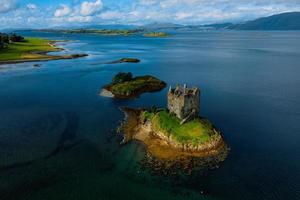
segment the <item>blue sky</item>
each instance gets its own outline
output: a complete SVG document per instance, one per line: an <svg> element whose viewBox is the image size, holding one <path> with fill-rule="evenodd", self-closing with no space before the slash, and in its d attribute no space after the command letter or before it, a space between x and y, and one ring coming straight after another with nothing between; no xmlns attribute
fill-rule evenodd
<svg viewBox="0 0 300 200"><path fill-rule="evenodd" d="M203 24L229 22L239 22L256 18L284 12L300 11L300 0L206 0L0 0L0 29L5 28L44 28L58 26L66 26L94 24L134 24L138 25L156 22L166 22L182 24Z"/></svg>

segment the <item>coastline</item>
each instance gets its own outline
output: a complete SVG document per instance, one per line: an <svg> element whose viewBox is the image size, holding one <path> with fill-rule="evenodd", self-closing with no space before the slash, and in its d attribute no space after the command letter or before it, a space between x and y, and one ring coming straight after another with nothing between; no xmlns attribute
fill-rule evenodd
<svg viewBox="0 0 300 200"><path fill-rule="evenodd" d="M85 57L89 55L85 54L80 54L76 55L74 54L70 54L72 55L58 56L45 58L29 59L12 60L6 61L0 61L0 65L9 64L14 64L30 62L48 61L55 60L73 59L79 58L81 57ZM48 51L47 53L49 53Z"/></svg>
<svg viewBox="0 0 300 200"><path fill-rule="evenodd" d="M50 41L49 40L48 45L53 48L53 50L45 51L30 51L29 50L28 55L32 56L36 56L36 58L28 58L18 59L6 60L0 61L0 65L11 64L23 63L32 62L49 61L54 60L73 59L84 57L88 56L88 54L76 54L58 55L48 55L48 53L52 52L56 52L63 51L64 49L56 46L56 43L61 41Z"/></svg>
<svg viewBox="0 0 300 200"><path fill-rule="evenodd" d="M140 115L141 115L142 109L121 108L121 110L125 115L125 119L121 127L120 131L122 131L124 137L122 145L134 140L141 142L144 146L146 151L146 156L143 163L152 168L156 165L161 166L155 169L157 170L164 171L164 173L169 173L168 170L172 171L180 169L188 169L188 174L193 169L197 167L205 167L209 166L210 168L217 167L219 163L225 160L228 154L228 147L220 133L217 138L213 138L210 142L196 146L194 146L187 144L180 144L176 142L171 138L166 136L162 133L154 131L151 122L142 122Z"/></svg>
<svg viewBox="0 0 300 200"><path fill-rule="evenodd" d="M114 94L108 90L103 88L100 92L100 96L104 97L113 98L114 98Z"/></svg>

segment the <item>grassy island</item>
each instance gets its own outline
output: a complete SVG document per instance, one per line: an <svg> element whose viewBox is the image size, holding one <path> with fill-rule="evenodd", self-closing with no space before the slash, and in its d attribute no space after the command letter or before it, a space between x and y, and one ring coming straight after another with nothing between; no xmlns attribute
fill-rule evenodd
<svg viewBox="0 0 300 200"><path fill-rule="evenodd" d="M167 37L171 36L167 33L163 32L153 32L149 33L145 33L144 36L147 37Z"/></svg>
<svg viewBox="0 0 300 200"><path fill-rule="evenodd" d="M181 125L181 121L174 115L170 114L167 110L163 110L156 113L145 111L141 114L145 117L146 122L148 119L152 123L154 131L163 133L164 135L173 139L178 143L188 143L194 145L203 144L209 141L211 137L218 133L213 131L214 129L212 124L207 120L198 118L187 122Z"/></svg>
<svg viewBox="0 0 300 200"><path fill-rule="evenodd" d="M49 55L46 53L51 52L61 51L62 49L55 47L54 42L49 40L44 39L32 38L25 38L24 41L16 42L11 42L5 46L5 48L0 49L0 64L18 63L22 62L43 61L63 59L71 59L80 57L87 56L86 54L81 54L65 55L59 56Z"/></svg>
<svg viewBox="0 0 300 200"><path fill-rule="evenodd" d="M74 34L93 34L106 35L110 36L109 35L115 36L113 35L122 35L126 36L135 34L143 32L143 30L141 29L42 29L37 31L44 32L53 32L57 33Z"/></svg>
<svg viewBox="0 0 300 200"><path fill-rule="evenodd" d="M180 120L176 116L165 109L157 109L153 108L149 110L141 109L122 108L122 110L126 116L125 120L120 129L124 135L123 143L126 143L135 140L142 142L145 146L147 151L144 163L152 168L156 170L164 170L165 173L170 173L173 168L187 170L190 172L193 168L205 166L218 166L218 163L224 161L227 156L228 152L227 146L221 134L208 120L200 118L199 117L182 124Z"/></svg>
<svg viewBox="0 0 300 200"><path fill-rule="evenodd" d="M143 93L148 92L153 92L161 90L166 86L166 83L150 75L133 77L131 73L130 72L128 73L119 73L113 78L112 82L108 85L104 86L101 94L104 96L108 96L118 98L133 98L138 96Z"/></svg>

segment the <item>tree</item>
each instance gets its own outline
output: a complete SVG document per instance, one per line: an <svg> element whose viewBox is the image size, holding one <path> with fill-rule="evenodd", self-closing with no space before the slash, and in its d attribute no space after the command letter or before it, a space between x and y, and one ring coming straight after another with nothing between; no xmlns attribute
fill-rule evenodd
<svg viewBox="0 0 300 200"><path fill-rule="evenodd" d="M132 80L133 76L131 72L126 73L120 72L116 75L115 76L112 81L113 84L121 83Z"/></svg>
<svg viewBox="0 0 300 200"><path fill-rule="evenodd" d="M6 48L5 47L9 42L9 36L8 35L4 33L0 33L0 49Z"/></svg>
<svg viewBox="0 0 300 200"><path fill-rule="evenodd" d="M9 43L9 36L8 35L4 33L0 33L0 42L5 43Z"/></svg>
<svg viewBox="0 0 300 200"><path fill-rule="evenodd" d="M13 33L9 36L9 40L12 42L23 42L24 41L24 37L23 37L20 35L18 35L14 33Z"/></svg>

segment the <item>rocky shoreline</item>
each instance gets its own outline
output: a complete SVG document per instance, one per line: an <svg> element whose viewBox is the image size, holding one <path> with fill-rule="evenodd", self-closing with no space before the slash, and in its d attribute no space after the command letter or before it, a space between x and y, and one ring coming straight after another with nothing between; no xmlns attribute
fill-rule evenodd
<svg viewBox="0 0 300 200"><path fill-rule="evenodd" d="M185 171L188 175L193 169L198 168L207 167L212 168L217 167L220 162L224 161L228 153L228 148L223 138L219 132L216 133L216 136L212 137L209 142L195 146L191 144L180 144L170 137L168 137L163 134L153 130L152 125L149 121L143 122L141 116L142 109L137 110L128 108L123 108L121 109L125 114L125 120L120 129L124 135L123 143L127 143L133 140L140 141L145 147L147 153L145 159L142 161L143 165L147 166L156 171L161 171L164 173L175 173L178 169Z"/></svg>
<svg viewBox="0 0 300 200"><path fill-rule="evenodd" d="M100 93L100 96L111 98L114 98L114 94L108 90L103 88Z"/></svg>

